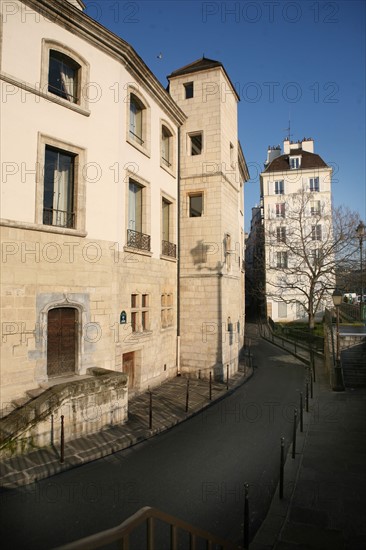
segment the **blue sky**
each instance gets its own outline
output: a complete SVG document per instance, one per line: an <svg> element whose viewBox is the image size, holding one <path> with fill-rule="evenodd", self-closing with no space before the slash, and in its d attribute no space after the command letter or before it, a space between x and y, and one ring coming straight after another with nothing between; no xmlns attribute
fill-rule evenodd
<svg viewBox="0 0 366 550"><path fill-rule="evenodd" d="M236 2L164 1L85 0L87 14L132 45L161 83L166 86L166 76L177 69L203 56L221 61L225 67L241 98L239 105L239 137L252 178L245 186L245 230L250 228L251 209L259 200L259 173L263 168L268 145L283 144L290 121L293 141L311 136L315 141L315 152L334 168L333 181L333 198L335 206L343 204L359 213L360 217L366 222L365 137L365 35L366 21L364 0L330 1L313 1L257 0Z"/></svg>

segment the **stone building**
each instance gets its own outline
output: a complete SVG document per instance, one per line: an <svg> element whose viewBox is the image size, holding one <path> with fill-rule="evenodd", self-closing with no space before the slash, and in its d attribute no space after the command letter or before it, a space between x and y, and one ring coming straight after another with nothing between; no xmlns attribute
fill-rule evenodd
<svg viewBox="0 0 366 550"><path fill-rule="evenodd" d="M247 168L238 138L237 115L238 96L222 64L204 57L176 71L168 77L170 94L188 117L181 128L180 151L180 268L179 272L180 296L180 365L182 372L200 371L200 376L207 376L211 369L219 378L237 370L239 354L244 341L244 283L243 260L244 243L243 222L243 183L249 178Z"/></svg>
<svg viewBox="0 0 366 550"><path fill-rule="evenodd" d="M266 314L275 321L289 321L306 317L304 304L307 299L304 290L316 300L315 310L321 313L332 301L330 292L323 289L335 287L334 277L329 273L321 275L324 253L332 254L332 230L331 190L332 170L318 154L314 153L314 140L305 138L301 141L293 142L288 139L284 141L283 154L280 147L269 147L264 171L260 174L260 187L262 212L264 263L264 281L266 308ZM317 287L311 290L309 284L311 270L320 274L316 281Z"/></svg>
<svg viewBox="0 0 366 550"><path fill-rule="evenodd" d="M128 374L129 395L148 389L181 372L212 368L221 375L225 364L236 370L244 333L243 212L243 182L248 178L244 157L238 141L236 93L221 63L203 59L170 75L169 93L159 82L131 46L83 13L83 3L78 0L17 0L2 3L1 34L2 141L1 152L3 183L1 213L2 255L1 319L2 327L1 388L2 407L24 396L28 390L43 389L66 379L88 375L89 366Z"/></svg>

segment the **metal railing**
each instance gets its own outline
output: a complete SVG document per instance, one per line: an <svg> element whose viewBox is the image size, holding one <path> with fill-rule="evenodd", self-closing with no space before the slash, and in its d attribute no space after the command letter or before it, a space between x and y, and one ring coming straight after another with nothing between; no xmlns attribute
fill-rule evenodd
<svg viewBox="0 0 366 550"><path fill-rule="evenodd" d="M70 228L74 228L75 217L75 213L70 211L66 211L58 210L51 208L43 208L43 224L53 226L63 227Z"/></svg>
<svg viewBox="0 0 366 550"><path fill-rule="evenodd" d="M127 232L127 246L138 249L143 250L150 251L150 247L151 239L150 235L145 234L134 230L128 229Z"/></svg>
<svg viewBox="0 0 366 550"><path fill-rule="evenodd" d="M162 240L162 253L163 255L171 257L176 258L176 245L168 241Z"/></svg>
<svg viewBox="0 0 366 550"><path fill-rule="evenodd" d="M156 520L161 521L170 526L170 550L178 550L179 539L179 535L181 531L185 534L189 534L189 549L193 550L200 541L206 542L206 548L213 550L233 550L238 547L230 542L217 537L206 531L195 527L188 523L154 508L150 507L143 507L124 522L118 526L87 537L60 547L55 550L91 550L101 548L108 544L115 542L121 543L120 547L124 550L129 550L130 535L141 526L146 526L146 545L140 550L160 550L156 544L155 529L157 524Z"/></svg>

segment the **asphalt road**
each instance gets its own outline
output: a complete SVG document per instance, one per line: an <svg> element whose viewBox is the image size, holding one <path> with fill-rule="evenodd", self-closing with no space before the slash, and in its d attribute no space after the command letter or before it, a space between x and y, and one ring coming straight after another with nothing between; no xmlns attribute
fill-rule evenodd
<svg viewBox="0 0 366 550"><path fill-rule="evenodd" d="M200 414L151 440L124 451L20 489L2 491L1 536L2 548L39 550L48 549L117 525L144 505L153 506L218 535L238 543L242 542L244 490L244 483L248 483L252 537L265 517L279 476L280 437L284 435L288 446L291 439L294 408L298 406L299 394L304 388L305 369L303 365L271 344L262 341L252 347L254 358L254 376L232 394ZM140 543L136 542L136 550L141 550Z"/></svg>

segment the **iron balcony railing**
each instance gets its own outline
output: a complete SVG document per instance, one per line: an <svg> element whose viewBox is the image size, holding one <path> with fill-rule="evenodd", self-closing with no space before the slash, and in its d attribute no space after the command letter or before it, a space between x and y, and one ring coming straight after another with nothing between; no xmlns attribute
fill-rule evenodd
<svg viewBox="0 0 366 550"><path fill-rule="evenodd" d="M130 135L134 141L136 141L141 145L145 144L144 143L144 140L142 139L140 135L136 134L131 130L130 131Z"/></svg>
<svg viewBox="0 0 366 550"><path fill-rule="evenodd" d="M75 220L75 213L70 211L66 211L58 210L51 208L43 208L43 224L48 225L62 227L70 228L74 228Z"/></svg>
<svg viewBox="0 0 366 550"><path fill-rule="evenodd" d="M162 240L162 253L163 255L171 257L176 258L176 245L168 241Z"/></svg>
<svg viewBox="0 0 366 550"><path fill-rule="evenodd" d="M202 529L193 526L186 522L151 507L144 507L137 512L118 526L90 536L58 548L57 550L91 550L101 548L114 542L118 542L122 545L118 546L124 550L130 549L130 535L136 531L142 525L146 526L146 544L141 545L141 550L159 550L160 546L156 543L155 528L159 526L159 522L163 522L170 526L170 542L169 546L170 550L177 550L183 546L180 545L179 534L189 534L189 549L194 550L201 541L206 542L206 548L213 550L233 550L238 547L230 542L217 537Z"/></svg>
<svg viewBox="0 0 366 550"><path fill-rule="evenodd" d="M127 232L127 246L141 250L150 251L151 236L134 230L128 229Z"/></svg>
<svg viewBox="0 0 366 550"><path fill-rule="evenodd" d="M168 166L166 167L170 167L173 165L169 162L170 161L166 159L162 156L161 158L164 165Z"/></svg>

